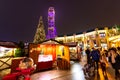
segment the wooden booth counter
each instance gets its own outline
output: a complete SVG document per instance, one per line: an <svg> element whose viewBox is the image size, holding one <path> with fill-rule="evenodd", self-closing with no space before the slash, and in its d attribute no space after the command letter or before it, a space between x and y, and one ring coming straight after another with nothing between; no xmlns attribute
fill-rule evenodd
<svg viewBox="0 0 120 80"><path fill-rule="evenodd" d="M53 65L52 56L53 55L39 55L38 60L37 66L36 70L38 71L42 70L51 69Z"/></svg>
<svg viewBox="0 0 120 80"><path fill-rule="evenodd" d="M37 66L36 70L37 68L37 71L48 69L51 69L53 64L53 61L48 61L44 62L38 62Z"/></svg>

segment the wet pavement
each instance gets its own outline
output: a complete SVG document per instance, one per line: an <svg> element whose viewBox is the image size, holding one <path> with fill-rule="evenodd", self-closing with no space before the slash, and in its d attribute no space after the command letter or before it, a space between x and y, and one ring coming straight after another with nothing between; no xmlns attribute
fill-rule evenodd
<svg viewBox="0 0 120 80"><path fill-rule="evenodd" d="M79 79L84 80L85 80L83 71L81 65L78 64L80 63L74 63L74 64L71 68L73 69L69 70L59 70L55 69L57 70L52 70L40 72L35 74L31 75L31 80L81 80Z"/></svg>
<svg viewBox="0 0 120 80"><path fill-rule="evenodd" d="M87 61L86 56L87 55L83 55L81 58L80 62L73 61L69 62L71 63L71 69L69 70L60 70L57 68L49 70L41 71L35 73L30 76L31 78L31 80L115 80L115 77L114 70L110 64L108 62L107 67L107 76L103 76L103 74L101 68L99 67L98 71L99 72L95 71L95 75L90 77L88 77L86 78L83 71L83 68ZM2 77L7 74L9 74L10 70L8 69L9 70L5 70L1 72L0 73L0 80L2 80ZM119 80L120 80L120 79L116 79Z"/></svg>
<svg viewBox="0 0 120 80"><path fill-rule="evenodd" d="M114 75L114 68L113 70L110 64L107 65L107 76L103 76L103 75L102 71L100 67L99 68L98 72L96 71L95 70L95 75L91 77L85 78L84 72L83 71L83 67L86 62L86 56L84 56L86 55L82 56L81 62L77 62L71 61L71 69L69 70L61 70L57 69L42 71L38 72L31 75L31 80L115 80Z"/></svg>

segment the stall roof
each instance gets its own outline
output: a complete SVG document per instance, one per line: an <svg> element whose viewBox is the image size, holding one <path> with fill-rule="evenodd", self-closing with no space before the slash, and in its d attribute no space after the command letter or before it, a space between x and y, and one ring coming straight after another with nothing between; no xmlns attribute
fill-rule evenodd
<svg viewBox="0 0 120 80"><path fill-rule="evenodd" d="M12 48L14 48L18 47L18 44L15 42L2 41L0 41L0 46Z"/></svg>
<svg viewBox="0 0 120 80"><path fill-rule="evenodd" d="M64 45L64 44L58 41L53 39L48 39L50 40L46 40L40 43L41 44L59 44Z"/></svg>
<svg viewBox="0 0 120 80"><path fill-rule="evenodd" d="M77 42L69 42L67 43L64 44L70 47L76 47L77 46Z"/></svg>
<svg viewBox="0 0 120 80"><path fill-rule="evenodd" d="M48 39L48 40L43 41L39 43L38 44L61 44L61 45L66 45L63 43L53 39ZM33 44L37 44L37 43L33 43ZM32 43L31 43L32 44Z"/></svg>

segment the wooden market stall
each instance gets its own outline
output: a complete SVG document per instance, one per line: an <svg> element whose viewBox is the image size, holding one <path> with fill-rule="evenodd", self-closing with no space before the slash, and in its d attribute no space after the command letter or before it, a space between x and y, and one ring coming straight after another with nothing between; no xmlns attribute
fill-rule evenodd
<svg viewBox="0 0 120 80"><path fill-rule="evenodd" d="M18 44L15 42L4 41L0 41L0 71L7 69L9 69L13 67L12 62L13 57L15 53L15 51L18 47Z"/></svg>
<svg viewBox="0 0 120 80"><path fill-rule="evenodd" d="M50 39L51 40L47 40L39 44L31 43L29 45L29 57L30 57L35 61L33 62L37 65L37 69L39 70L48 69L53 67L53 64L55 64L57 60L58 64L57 62L57 67L60 69L66 69L70 68L70 58L69 51L69 47L63 44L58 42L58 41Z"/></svg>

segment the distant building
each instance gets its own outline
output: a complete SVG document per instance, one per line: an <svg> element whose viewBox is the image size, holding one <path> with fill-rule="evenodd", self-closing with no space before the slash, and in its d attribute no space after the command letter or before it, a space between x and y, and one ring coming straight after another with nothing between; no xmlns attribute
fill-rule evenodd
<svg viewBox="0 0 120 80"><path fill-rule="evenodd" d="M66 35L57 37L54 39L65 44L69 46L70 58L72 60L80 60L80 55L83 54L84 54L84 53L86 49L86 48L90 47L89 48L95 47L98 48L107 49L111 47L120 47L120 30L117 30L119 29L113 27L109 29L107 28L109 27L104 27L106 28L100 29L96 28L96 29L89 31L84 32L82 33L70 35Z"/></svg>
<svg viewBox="0 0 120 80"><path fill-rule="evenodd" d="M120 42L120 37L119 39L120 35L120 30L116 29L118 28L113 27L109 29L110 28L106 27L102 29L95 28L97 29L95 29L90 31L84 32L80 34L76 34L70 35L69 36L65 35L61 37L56 37L55 40L68 44L68 46L70 46L72 42L72 44L74 43L78 43L75 45L78 45L84 49L86 49L86 47L91 47L89 48L96 47L101 47L105 49L107 49L114 46L116 47L120 46L118 45Z"/></svg>

